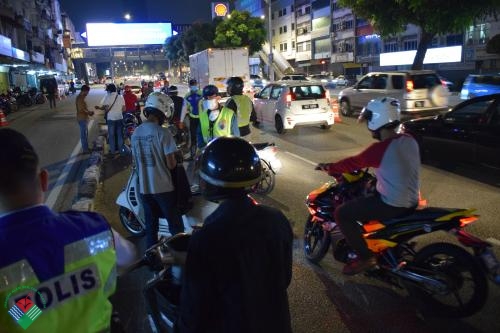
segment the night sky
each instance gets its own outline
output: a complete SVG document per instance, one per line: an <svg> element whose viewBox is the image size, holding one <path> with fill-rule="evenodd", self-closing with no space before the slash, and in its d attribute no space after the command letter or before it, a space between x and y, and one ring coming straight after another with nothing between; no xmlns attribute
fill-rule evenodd
<svg viewBox="0 0 500 333"><path fill-rule="evenodd" d="M210 7L212 0L60 0L62 9L67 13L73 22L77 31L81 32L85 31L85 23L90 22L124 22L123 16L127 12L131 13L132 17L131 23L148 22L171 22L174 24L187 24L197 21L203 21L207 22L211 20Z"/></svg>

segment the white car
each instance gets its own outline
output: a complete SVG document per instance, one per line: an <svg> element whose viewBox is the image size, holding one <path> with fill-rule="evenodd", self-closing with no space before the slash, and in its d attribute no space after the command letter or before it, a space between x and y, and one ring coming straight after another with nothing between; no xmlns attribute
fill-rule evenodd
<svg viewBox="0 0 500 333"><path fill-rule="evenodd" d="M280 134L284 133L287 129L292 129L297 126L310 125L319 125L323 129L328 129L334 124L334 115L330 103L329 92L319 83L296 81L282 82L271 83L254 96L254 107L256 114L257 122L261 123L274 125L276 131Z"/></svg>
<svg viewBox="0 0 500 333"><path fill-rule="evenodd" d="M338 86L346 86L348 84L348 80L346 79L344 75L340 75L338 76L332 80L333 83Z"/></svg>

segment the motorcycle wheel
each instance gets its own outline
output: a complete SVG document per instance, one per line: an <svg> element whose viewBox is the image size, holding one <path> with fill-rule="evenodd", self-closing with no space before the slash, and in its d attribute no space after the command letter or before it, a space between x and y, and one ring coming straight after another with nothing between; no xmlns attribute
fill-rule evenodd
<svg viewBox="0 0 500 333"><path fill-rule="evenodd" d="M24 97L23 104L24 106L28 107L32 106L33 102L32 102L31 98L27 97L25 99Z"/></svg>
<svg viewBox="0 0 500 333"><path fill-rule="evenodd" d="M134 236L142 236L146 233L143 227L139 221L138 221L133 212L128 209L124 207L120 206L119 213L119 217L122 224L125 228L128 231Z"/></svg>
<svg viewBox="0 0 500 333"><path fill-rule="evenodd" d="M263 195L268 194L274 189L275 185L275 175L267 161L261 160L262 170L262 176L260 180L257 184L253 186L253 192L259 194Z"/></svg>
<svg viewBox="0 0 500 333"><path fill-rule="evenodd" d="M469 316L479 311L484 305L487 299L488 289L487 279L481 267L474 257L468 252L462 248L456 245L448 243L436 243L425 247L416 254L412 266L417 269L417 273L422 274L417 268L424 268L423 275L427 275L430 270L430 277L439 280L448 286L447 290L431 290L413 285L409 286L408 290L410 294L414 298L424 314L428 313L433 316L452 317L456 318Z"/></svg>
<svg viewBox="0 0 500 333"><path fill-rule="evenodd" d="M310 262L315 263L319 263L323 258L327 252L331 242L330 233L324 230L320 223L314 223L312 220L312 215L309 215L305 225L304 234L304 253L306 257Z"/></svg>

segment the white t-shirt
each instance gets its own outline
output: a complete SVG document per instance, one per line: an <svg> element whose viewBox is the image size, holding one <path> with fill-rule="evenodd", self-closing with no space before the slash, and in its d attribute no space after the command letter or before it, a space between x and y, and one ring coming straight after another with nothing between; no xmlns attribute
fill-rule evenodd
<svg viewBox="0 0 500 333"><path fill-rule="evenodd" d="M173 153L177 150L176 144L172 135L168 129L164 128L153 122L146 121L136 128L131 138L132 142L132 153L136 163L139 180L139 189L141 194L155 194L169 192L174 190L170 172L167 165L166 159L166 155Z"/></svg>
<svg viewBox="0 0 500 333"><path fill-rule="evenodd" d="M107 93L103 98L100 103L101 106L106 105L111 106L112 104L112 107L109 112L107 118L109 120L123 120L122 109L125 105L124 97L114 92L110 93ZM115 98L116 96L116 100L115 102Z"/></svg>

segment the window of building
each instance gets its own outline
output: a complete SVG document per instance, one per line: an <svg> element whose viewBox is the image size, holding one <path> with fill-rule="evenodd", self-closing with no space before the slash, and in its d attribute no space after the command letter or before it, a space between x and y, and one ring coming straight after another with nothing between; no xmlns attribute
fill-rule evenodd
<svg viewBox="0 0 500 333"><path fill-rule="evenodd" d="M296 44L297 52L303 52L310 51L311 49L311 42L309 41L305 41L307 42L298 43Z"/></svg>
<svg viewBox="0 0 500 333"><path fill-rule="evenodd" d="M297 27L297 35L303 35L309 33L311 29L311 25L310 22L303 22L305 23L298 24Z"/></svg>
<svg viewBox="0 0 500 333"><path fill-rule="evenodd" d="M397 42L385 42L384 45L384 52L396 52L398 51Z"/></svg>
<svg viewBox="0 0 500 333"><path fill-rule="evenodd" d="M415 50L417 49L417 40L415 39L408 39L403 41L403 49L404 51Z"/></svg>
<svg viewBox="0 0 500 333"><path fill-rule="evenodd" d="M295 29L295 23L292 23L291 26L291 30L294 31Z"/></svg>
<svg viewBox="0 0 500 333"><path fill-rule="evenodd" d="M329 26L330 21L328 17L322 17L312 20L312 29L314 30L318 30Z"/></svg>
<svg viewBox="0 0 500 333"><path fill-rule="evenodd" d="M282 34L283 30L282 27L279 27L279 34Z"/></svg>
<svg viewBox="0 0 500 333"><path fill-rule="evenodd" d="M294 6L292 3L291 8L291 10L289 11L294 12Z"/></svg>
<svg viewBox="0 0 500 333"><path fill-rule="evenodd" d="M276 30L272 29L272 36L275 36L275 31Z"/></svg>
<svg viewBox="0 0 500 333"><path fill-rule="evenodd" d="M283 33L286 33L287 31L287 25L283 26Z"/></svg>
<svg viewBox="0 0 500 333"><path fill-rule="evenodd" d="M353 28L353 20L348 20L344 22L344 30L352 30Z"/></svg>
<svg viewBox="0 0 500 333"><path fill-rule="evenodd" d="M295 41L293 41L291 42L292 48L292 50L295 50L296 46L296 45Z"/></svg>
<svg viewBox="0 0 500 333"><path fill-rule="evenodd" d="M283 9L283 13L282 13L284 17L287 13L286 7L284 8Z"/></svg>
<svg viewBox="0 0 500 333"><path fill-rule="evenodd" d="M282 10L279 10L278 15L280 18L282 15Z"/></svg>
<svg viewBox="0 0 500 333"><path fill-rule="evenodd" d="M275 19L274 12L272 12L271 17L272 21L273 20Z"/></svg>
<svg viewBox="0 0 500 333"><path fill-rule="evenodd" d="M306 14L310 14L311 10L310 6L306 6L308 7L305 7L305 12Z"/></svg>
<svg viewBox="0 0 500 333"><path fill-rule="evenodd" d="M446 44L447 46L451 46L462 45L463 41L463 37L462 34L452 34L454 35L450 35L446 36Z"/></svg>
<svg viewBox="0 0 500 333"><path fill-rule="evenodd" d="M282 52L286 52L287 50L287 42L283 42L285 43L280 43L280 51Z"/></svg>
<svg viewBox="0 0 500 333"><path fill-rule="evenodd" d="M329 38L325 39L319 39L314 41L314 52L317 53L330 53L331 47L331 43Z"/></svg>

